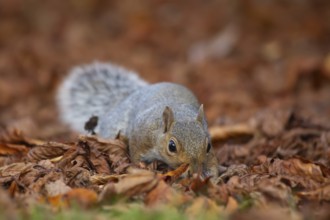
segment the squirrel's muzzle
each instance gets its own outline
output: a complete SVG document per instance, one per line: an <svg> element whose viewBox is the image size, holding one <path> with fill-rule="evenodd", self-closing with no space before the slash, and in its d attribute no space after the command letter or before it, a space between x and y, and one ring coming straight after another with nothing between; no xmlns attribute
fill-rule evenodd
<svg viewBox="0 0 330 220"><path fill-rule="evenodd" d="M192 160L187 171L187 173L189 177L193 175L193 174L197 174L203 177L203 178L207 177L203 175L203 168L202 164L198 163L196 160Z"/></svg>
<svg viewBox="0 0 330 220"><path fill-rule="evenodd" d="M187 170L185 174L189 177L190 177L194 174L196 174L204 179L210 177L216 177L218 172L216 168L212 167L211 168L206 166L205 163L199 163L198 160L194 159L189 163L189 167Z"/></svg>

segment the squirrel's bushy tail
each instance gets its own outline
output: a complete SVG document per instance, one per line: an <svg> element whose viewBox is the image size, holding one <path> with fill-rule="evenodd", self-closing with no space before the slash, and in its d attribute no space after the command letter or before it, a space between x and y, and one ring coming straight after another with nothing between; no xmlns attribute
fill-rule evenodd
<svg viewBox="0 0 330 220"><path fill-rule="evenodd" d="M91 116L100 116L113 108L130 94L141 87L142 87L148 84L138 77L136 73L115 65L111 64L94 63L94 64L76 67L72 69L69 75L60 86L58 91L57 100L59 106L61 119L70 125L74 129L81 132L84 132L84 126Z"/></svg>

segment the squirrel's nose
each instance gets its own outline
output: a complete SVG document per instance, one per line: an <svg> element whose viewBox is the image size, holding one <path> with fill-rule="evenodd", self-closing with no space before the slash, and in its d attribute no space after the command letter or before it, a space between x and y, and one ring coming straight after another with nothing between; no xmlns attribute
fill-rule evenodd
<svg viewBox="0 0 330 220"><path fill-rule="evenodd" d="M193 174L197 174L199 176L203 179L207 178L211 173L206 170L204 165L203 163L199 163L197 159L192 159L190 163L189 162L189 167L187 171L185 173L188 177L192 177ZM212 175L210 176L213 176L213 172Z"/></svg>
<svg viewBox="0 0 330 220"><path fill-rule="evenodd" d="M192 160L190 164L189 163L189 167L188 174L191 175L195 173L199 174L198 175L202 174L202 165L197 162L197 160Z"/></svg>

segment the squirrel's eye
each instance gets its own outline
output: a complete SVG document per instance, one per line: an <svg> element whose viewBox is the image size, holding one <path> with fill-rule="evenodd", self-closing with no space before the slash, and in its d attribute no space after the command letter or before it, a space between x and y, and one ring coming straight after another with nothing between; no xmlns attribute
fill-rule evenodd
<svg viewBox="0 0 330 220"><path fill-rule="evenodd" d="M211 143L208 143L207 148L207 152L208 154L211 148Z"/></svg>
<svg viewBox="0 0 330 220"><path fill-rule="evenodd" d="M177 150L175 142L172 140L170 140L168 146L169 151L172 152L176 152Z"/></svg>

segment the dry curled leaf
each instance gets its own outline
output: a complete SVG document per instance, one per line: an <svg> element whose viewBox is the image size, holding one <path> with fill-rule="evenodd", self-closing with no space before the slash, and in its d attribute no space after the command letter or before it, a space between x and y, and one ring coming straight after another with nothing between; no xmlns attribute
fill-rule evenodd
<svg viewBox="0 0 330 220"><path fill-rule="evenodd" d="M15 129L10 131L6 130L0 133L0 143L17 144L23 145L31 147L31 146L40 145L44 144L46 142L41 140L31 138L24 136L24 134L19 130Z"/></svg>
<svg viewBox="0 0 330 220"><path fill-rule="evenodd" d="M93 191L88 189L82 188L77 188L70 190L65 193L54 196L50 196L44 199L43 200L48 203L55 207L60 208L69 208L67 207L78 205L84 208L87 208L92 206L96 204L98 200L96 199L98 198L97 194Z"/></svg>
<svg viewBox="0 0 330 220"><path fill-rule="evenodd" d="M216 216L220 217L220 214L222 214L224 209L224 208L216 204L216 202L208 198L201 196L202 197L198 197L193 200L191 205L185 210L186 214L192 218L202 218L200 217L208 218L212 216Z"/></svg>
<svg viewBox="0 0 330 220"><path fill-rule="evenodd" d="M41 145L37 145L30 150L27 155L29 160L32 161L38 161L46 159L52 159L60 156L64 154L68 150L73 148L71 145L54 142L47 142L49 143L44 143Z"/></svg>
<svg viewBox="0 0 330 220"><path fill-rule="evenodd" d="M90 177L90 179L91 183L94 184L99 185L103 185L109 182L118 182L118 181L120 177L121 176L116 174L114 175L97 174Z"/></svg>
<svg viewBox="0 0 330 220"><path fill-rule="evenodd" d="M118 139L113 139L115 140L110 139L106 140L95 136L81 136L80 135L79 140L87 143L90 147L94 149L94 148L101 152L105 153L109 155L115 155L128 158L127 145L126 147L125 143Z"/></svg>
<svg viewBox="0 0 330 220"><path fill-rule="evenodd" d="M0 210L1 214L4 219L16 219L18 218L18 214L16 210L16 204L15 204L13 199L10 197L9 193L8 193L1 188L0 189Z"/></svg>
<svg viewBox="0 0 330 220"><path fill-rule="evenodd" d="M120 195L126 197L124 198L129 198L135 196L144 194L148 192L154 188L158 183L160 179L157 177L156 173L150 171L134 168L130 168L128 174L120 175L118 177L118 182L114 183L110 183L106 185L101 192L99 200L101 201L105 201L115 195Z"/></svg>
<svg viewBox="0 0 330 220"><path fill-rule="evenodd" d="M212 177L205 178L207 179L202 179L201 176L197 175L198 174L193 174L193 176L190 183L189 188L196 193L201 193L206 194L207 189L209 184L211 184L210 181L211 183L210 178Z"/></svg>
<svg viewBox="0 0 330 220"><path fill-rule="evenodd" d="M255 166L253 169L256 171L265 171L270 173L270 174L282 176L280 177L291 180L298 183L307 188L317 188L318 185L322 183L329 182L329 168L325 168L324 166L320 165L298 158L290 158L292 159L284 160L277 159L273 160L269 160L265 163L260 166Z"/></svg>
<svg viewBox="0 0 330 220"><path fill-rule="evenodd" d="M143 193L148 192L154 187L156 186L159 180L154 172L144 170L134 169L130 169L130 172L126 175L121 178L118 182L114 184L114 189L117 194L122 194L128 197L139 194Z"/></svg>
<svg viewBox="0 0 330 220"><path fill-rule="evenodd" d="M3 177L14 176L19 174L25 171L25 170L32 169L30 168L34 165L31 163L25 163L21 162L19 163L12 163L12 164L0 167L0 176Z"/></svg>
<svg viewBox="0 0 330 220"><path fill-rule="evenodd" d="M161 174L162 177L166 178L170 177L172 181L174 181L179 178L182 174L186 172L189 166L189 164L185 163L181 165L176 169L171 171L170 171L164 174Z"/></svg>
<svg viewBox="0 0 330 220"><path fill-rule="evenodd" d="M216 142L224 142L228 139L237 138L244 138L249 137L249 139L253 137L255 135L256 131L251 125L245 124L235 124L237 125L218 126L214 126L209 128L210 135L212 139L212 141Z"/></svg>
<svg viewBox="0 0 330 220"><path fill-rule="evenodd" d="M28 153L28 149L27 147L23 145L11 144L6 144L0 143L0 154L1 156L6 155L6 156L10 155L21 154L26 155L27 151Z"/></svg>
<svg viewBox="0 0 330 220"><path fill-rule="evenodd" d="M174 205L176 206L181 205L187 202L192 199L192 197L186 194L180 193L175 190L170 186L168 184L161 180L162 181L159 181L156 187L149 192L146 196L144 201L146 205L151 206L151 207L163 204Z"/></svg>
<svg viewBox="0 0 330 220"><path fill-rule="evenodd" d="M238 203L233 197L229 197L226 205L225 211L228 213L232 213L238 209Z"/></svg>
<svg viewBox="0 0 330 220"><path fill-rule="evenodd" d="M61 178L51 182L49 182L45 184L45 189L47 193L47 196L52 197L59 195L65 194L71 190L71 188L64 183L63 178Z"/></svg>
<svg viewBox="0 0 330 220"><path fill-rule="evenodd" d="M298 192L297 195L305 199L320 201L325 201L329 202L330 200L330 185L329 183L321 187L314 190L313 190Z"/></svg>

